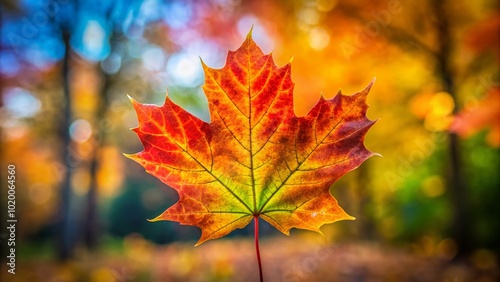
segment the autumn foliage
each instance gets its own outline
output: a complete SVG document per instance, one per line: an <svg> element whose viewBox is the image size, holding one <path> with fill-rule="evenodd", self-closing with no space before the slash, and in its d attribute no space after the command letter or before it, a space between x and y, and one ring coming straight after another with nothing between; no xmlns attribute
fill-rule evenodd
<svg viewBox="0 0 500 282"><path fill-rule="evenodd" d="M177 191L180 198L178 202L153 220L169 220L200 227L203 233L197 244L224 236L237 228L243 228L255 217L260 217L288 236L291 228L307 229L320 232L321 225L341 220L355 219L343 210L329 192L330 186L338 179L375 154L366 149L363 144L364 136L374 123L366 117L367 105L365 101L372 83L362 91L351 96L339 94L329 100L322 98L304 117L297 117L293 110L293 86L290 63L282 67L277 67L270 54L264 55L252 39L250 33L240 48L228 54L226 65L221 69L213 69L203 64L205 75L204 91L208 99L211 118L211 123L204 122L172 102L168 96L163 106L141 104L132 99L139 121L139 126L134 129L144 146L144 151L127 156L139 163L150 173Z"/></svg>

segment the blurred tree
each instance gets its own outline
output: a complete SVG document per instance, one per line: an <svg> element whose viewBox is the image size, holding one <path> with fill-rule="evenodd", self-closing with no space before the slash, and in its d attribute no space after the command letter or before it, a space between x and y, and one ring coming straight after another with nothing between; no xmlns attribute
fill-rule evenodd
<svg viewBox="0 0 500 282"><path fill-rule="evenodd" d="M449 136L450 171L448 179L449 191L453 204L453 214L452 235L458 245L458 256L469 255L472 249L470 238L470 229L469 223L470 219L467 212L469 208L467 201L467 191L464 180L462 170L462 162L460 152L458 136L454 133L450 131ZM438 74L442 81L443 86L443 90L450 94L455 102L457 99L452 60L454 40L452 36L451 27L452 12L447 7L445 0L441 0L431 2L431 11L436 21L436 28L437 34L434 36L438 38L437 51L435 57L437 61ZM454 110L457 111L457 106Z"/></svg>
<svg viewBox="0 0 500 282"><path fill-rule="evenodd" d="M61 237L57 240L58 244L58 255L60 260L67 260L72 254L72 249L75 245L74 238L71 233L70 203L71 199L71 184L72 172L74 165L71 155L73 154L73 145L71 139L69 129L73 116L71 107L72 103L70 88L70 62L71 58L70 39L71 28L69 23L63 22L60 26L61 38L64 44L64 54L61 71L61 79L63 86L64 99L62 112L63 114L59 123L59 136L61 136L62 142L61 158L64 162L66 169L61 183L60 194L60 209L57 213L58 223L57 233Z"/></svg>

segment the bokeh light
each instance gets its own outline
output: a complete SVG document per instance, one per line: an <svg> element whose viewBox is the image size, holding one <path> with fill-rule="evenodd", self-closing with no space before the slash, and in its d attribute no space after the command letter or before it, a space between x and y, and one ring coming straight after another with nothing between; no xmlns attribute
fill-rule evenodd
<svg viewBox="0 0 500 282"><path fill-rule="evenodd" d="M19 87L15 87L13 88L8 88L4 93L2 99L6 109L14 118L26 118L33 117L39 112L41 108L41 104L39 100L31 93L29 91Z"/></svg>
<svg viewBox="0 0 500 282"><path fill-rule="evenodd" d="M177 53L172 55L169 60L167 64L167 69L172 79L172 83L177 85L184 86L193 86L200 85L203 80L203 73L201 68L200 59L193 54L189 53L181 52L183 53Z"/></svg>
<svg viewBox="0 0 500 282"><path fill-rule="evenodd" d="M79 143L83 143L87 141L92 135L92 127L88 121L83 119L79 119L77 120L76 120L71 124L69 129L71 138L76 142Z"/></svg>

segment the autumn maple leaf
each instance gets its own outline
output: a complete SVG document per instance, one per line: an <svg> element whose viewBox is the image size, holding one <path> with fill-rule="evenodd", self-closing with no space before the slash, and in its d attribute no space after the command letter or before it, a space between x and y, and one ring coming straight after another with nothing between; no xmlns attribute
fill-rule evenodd
<svg viewBox="0 0 500 282"><path fill-rule="evenodd" d="M138 116L139 126L133 130L139 137L144 147L142 152L127 156L140 164L150 173L177 191L180 197L179 201L151 221L165 220L176 221L186 225L198 226L203 231L197 245L209 240L222 237L237 228L242 228L260 217L288 236L291 227L320 232L320 225L341 220L355 219L343 210L329 192L330 186L343 175L354 169L374 154L366 149L363 144L364 136L375 121L370 121L366 116L367 107L366 98L372 83L365 89L351 96L344 96L340 92L332 99L326 100L322 97L306 116L298 117L293 112L293 86L290 63L282 67L277 67L270 54L264 55L249 34L241 47L233 52L229 52L225 66L221 69L213 69L203 64L205 75L204 91L208 99L211 122L204 122L172 102L168 96L163 106L141 104L131 99Z"/></svg>

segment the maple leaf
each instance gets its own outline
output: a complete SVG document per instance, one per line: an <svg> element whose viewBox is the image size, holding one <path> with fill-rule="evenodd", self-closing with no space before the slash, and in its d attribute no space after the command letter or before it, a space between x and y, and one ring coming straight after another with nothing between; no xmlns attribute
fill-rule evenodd
<svg viewBox="0 0 500 282"><path fill-rule="evenodd" d="M168 220L198 227L203 231L197 245L209 240L222 237L237 228L243 228L254 218L260 217L288 236L291 227L321 232L319 226L341 220L354 219L341 208L329 191L330 186L343 175L356 168L364 161L375 154L367 150L363 144L365 134L375 122L366 117L367 108L366 97L373 82L365 89L351 96L346 96L339 93L329 101L323 98L303 117L297 117L293 110L293 86L290 63L282 67L277 67L270 54L264 55L252 39L251 31L240 48L229 52L225 66L221 69L213 69L202 63L205 74L203 89L208 99L211 122L205 122L173 103L167 95L164 105L160 106L139 103L131 99L139 120L139 126L133 130L139 137L144 147L142 152L127 156L142 165L147 172L155 176L178 192L180 200L153 220Z"/></svg>

